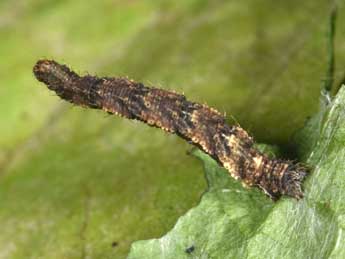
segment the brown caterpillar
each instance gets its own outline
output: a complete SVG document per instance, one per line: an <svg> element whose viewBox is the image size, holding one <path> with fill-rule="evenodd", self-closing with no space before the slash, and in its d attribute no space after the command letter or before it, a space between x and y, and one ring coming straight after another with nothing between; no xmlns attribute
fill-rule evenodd
<svg viewBox="0 0 345 259"><path fill-rule="evenodd" d="M287 195L299 199L304 196L301 188L302 182L306 175L306 169L301 166L290 161L269 158L253 147L253 139L241 127L227 125L224 116L214 109L207 106L186 100L185 96L172 92L160 89L147 87L140 83L124 78L110 78L106 77L100 78L88 75L80 76L67 67L52 60L39 60L34 67L33 71L37 79L43 82L61 98L80 106L101 109L109 113L132 119L140 120L148 124L176 134L184 139L189 141L211 156L229 171L230 175L236 179L241 180L245 186L256 186L260 188L274 200L278 199L282 195Z"/></svg>

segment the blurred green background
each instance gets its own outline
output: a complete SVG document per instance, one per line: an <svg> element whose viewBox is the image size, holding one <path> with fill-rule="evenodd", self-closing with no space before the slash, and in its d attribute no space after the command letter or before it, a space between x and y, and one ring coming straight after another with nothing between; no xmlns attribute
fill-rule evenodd
<svg viewBox="0 0 345 259"><path fill-rule="evenodd" d="M191 147L179 138L140 123L106 115L99 111L77 108L62 101L33 78L32 66L40 58L54 59L67 64L82 74L88 73L103 76L126 76L146 84L182 92L190 99L208 104L227 114L229 123L238 123L252 134L257 141L279 145L284 149L291 149L290 136L305 123L306 118L318 110L321 87L327 70L327 40L328 22L332 1L264 0L224 1L187 0L181 1L125 0L87 1L1 0L0 5L0 95L0 258L125 258L133 241L161 236L172 228L178 217L197 204L206 187L201 163L186 153ZM345 69L345 21L343 1L338 1L339 13L337 22L335 83L343 80Z"/></svg>

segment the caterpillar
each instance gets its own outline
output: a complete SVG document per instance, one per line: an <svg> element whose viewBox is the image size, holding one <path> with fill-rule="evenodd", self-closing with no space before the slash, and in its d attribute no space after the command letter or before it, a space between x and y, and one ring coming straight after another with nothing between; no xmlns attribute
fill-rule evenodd
<svg viewBox="0 0 345 259"><path fill-rule="evenodd" d="M190 142L212 157L229 172L232 177L241 181L244 186L253 187L260 187L273 201L284 195L299 199L303 198L302 183L307 174L306 168L298 163L286 160L272 159L255 148L253 138L243 129L237 125L228 125L224 116L215 109L208 106L187 100L185 96L174 92L152 87L147 87L142 84L126 78L98 77L89 75L81 76L69 69L66 65L62 65L52 60L40 60L34 65L33 72L37 79L45 84L61 98L77 105L97 109L101 109L109 113L127 118L141 121L151 126L160 128L168 132L173 133Z"/></svg>

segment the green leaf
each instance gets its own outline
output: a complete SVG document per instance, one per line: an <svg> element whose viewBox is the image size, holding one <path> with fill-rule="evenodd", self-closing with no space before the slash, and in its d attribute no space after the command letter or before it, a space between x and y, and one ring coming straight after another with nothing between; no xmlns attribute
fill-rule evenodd
<svg viewBox="0 0 345 259"><path fill-rule="evenodd" d="M314 118L323 118L323 124L320 132L318 127L319 123L313 123L314 127L307 127L300 134L300 138L306 137L310 138L310 134L317 136L317 141L308 156L307 162L313 169L305 185L305 197L300 202L290 198L284 198L275 203L271 201L256 190L246 190L228 176L227 172L222 168L211 158L199 151L194 154L203 161L209 190L203 195L199 205L192 209L179 219L174 228L162 238L136 242L132 246L129 258L191 258L256 258L345 258L345 236L343 232L345 228L345 123L345 88L343 87L331 105L321 112ZM193 251L187 251L191 246Z"/></svg>

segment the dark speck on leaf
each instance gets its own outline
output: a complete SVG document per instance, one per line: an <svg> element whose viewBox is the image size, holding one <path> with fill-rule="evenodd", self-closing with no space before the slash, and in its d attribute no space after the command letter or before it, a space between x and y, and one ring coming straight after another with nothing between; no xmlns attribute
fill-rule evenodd
<svg viewBox="0 0 345 259"><path fill-rule="evenodd" d="M114 241L115 242L111 242L113 243L111 244L113 248L117 247L118 246L118 242Z"/></svg>
<svg viewBox="0 0 345 259"><path fill-rule="evenodd" d="M185 250L186 253L191 254L195 249L194 245L193 245L189 247Z"/></svg>

